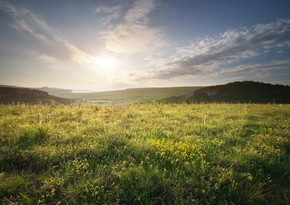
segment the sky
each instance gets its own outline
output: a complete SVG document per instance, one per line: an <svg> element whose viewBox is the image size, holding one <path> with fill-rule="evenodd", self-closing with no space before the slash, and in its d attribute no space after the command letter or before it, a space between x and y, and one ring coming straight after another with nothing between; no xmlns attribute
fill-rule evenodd
<svg viewBox="0 0 290 205"><path fill-rule="evenodd" d="M47 1L33 0L0 0L0 84L27 87L43 87L43 86L83 90L100 91L145 87L206 86L248 80L276 84L290 85L290 0L162 0L51 0Z"/></svg>

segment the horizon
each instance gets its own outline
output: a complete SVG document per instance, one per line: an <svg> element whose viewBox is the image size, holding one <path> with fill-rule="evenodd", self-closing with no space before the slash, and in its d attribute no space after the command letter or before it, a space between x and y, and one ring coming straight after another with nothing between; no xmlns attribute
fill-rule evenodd
<svg viewBox="0 0 290 205"><path fill-rule="evenodd" d="M42 2L30 0L24 2L16 0L7 1L0 0L0 84L5 85L36 88L44 87L99 92L141 88L192 87L219 85L237 81L251 81L285 85L290 85L290 14L288 10L290 6L290 2L286 0L270 1L236 1L224 0L217 2L213 1L189 0L173 1L151 0L135 0L121 1L117 0L99 1L86 0L81 2L65 0L60 3L56 1Z"/></svg>
<svg viewBox="0 0 290 205"><path fill-rule="evenodd" d="M235 81L219 84L214 84L203 86L194 85L184 86L174 86L156 87L158 86L152 87L131 87L119 89L111 90L83 90L70 88L52 87L45 86L37 87L26 87L11 85L4 85L0 84L0 87L12 87L30 89L36 89L36 90L45 88L52 89L58 89L72 91L72 93L76 94L81 93L79 94L92 93L96 93L121 91L137 89L157 89L176 88L190 88L199 87L203 88L208 87L220 86L234 83L249 82L266 84L284 86L290 86L290 85L280 84L269 83L260 81L250 81L244 80L246 81Z"/></svg>

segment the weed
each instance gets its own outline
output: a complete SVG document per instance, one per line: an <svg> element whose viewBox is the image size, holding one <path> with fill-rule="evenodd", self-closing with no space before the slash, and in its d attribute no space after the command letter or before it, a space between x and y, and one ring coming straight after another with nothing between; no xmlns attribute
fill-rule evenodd
<svg viewBox="0 0 290 205"><path fill-rule="evenodd" d="M289 131L290 117L290 106L244 104L185 104L177 105L148 103L107 106L71 106L53 105L49 106L37 105L24 106L18 105L4 105L0 107L0 204L6 204L289 204L290 194ZM35 113L43 113L43 119L37 121Z"/></svg>

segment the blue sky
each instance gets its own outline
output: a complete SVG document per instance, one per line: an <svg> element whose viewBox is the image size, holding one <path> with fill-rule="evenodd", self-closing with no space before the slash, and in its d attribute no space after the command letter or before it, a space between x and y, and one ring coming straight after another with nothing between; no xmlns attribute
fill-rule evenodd
<svg viewBox="0 0 290 205"><path fill-rule="evenodd" d="M45 86L100 91L139 87L201 86L227 83L235 81L250 80L278 84L290 85L290 0L282 0L181 0L77 0L49 1L29 0L0 0L0 84L30 87L40 87Z"/></svg>

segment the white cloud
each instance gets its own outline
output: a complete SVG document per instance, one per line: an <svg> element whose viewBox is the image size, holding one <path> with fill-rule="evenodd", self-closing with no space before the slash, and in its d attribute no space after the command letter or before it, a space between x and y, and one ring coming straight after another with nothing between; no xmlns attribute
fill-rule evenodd
<svg viewBox="0 0 290 205"><path fill-rule="evenodd" d="M116 5L118 6L106 7L98 7L95 11L96 13L100 13L104 15L105 16L101 18L101 22L104 24L108 24L112 22L114 20L119 18L120 17L121 7L122 6Z"/></svg>
<svg viewBox="0 0 290 205"><path fill-rule="evenodd" d="M154 0L138 0L136 1L135 1L132 8L126 13L125 17L125 21L127 22L139 24L143 24L147 23L147 16L151 11L155 9L155 4Z"/></svg>
<svg viewBox="0 0 290 205"><path fill-rule="evenodd" d="M222 70L212 74L210 75L215 76L224 75L237 74L241 75L242 74L253 74L259 77L263 77L267 75L273 74L273 75L279 71L286 70L290 68L290 60L276 60L270 62L253 64L245 65L241 65L233 67L226 69L222 69Z"/></svg>
<svg viewBox="0 0 290 205"><path fill-rule="evenodd" d="M118 5L116 6L108 7L104 6L96 8L95 12L98 13L102 13L109 14L120 11L121 7Z"/></svg>
<svg viewBox="0 0 290 205"><path fill-rule="evenodd" d="M42 20L29 10L23 7L16 7L10 3L5 1L0 1L0 7L8 13L12 18L15 24L16 28L26 31L37 39L48 44L53 47L60 48L69 56L72 61L79 63L93 63L94 57L83 51L75 45L67 41L56 34L59 33L49 26L48 26L46 22ZM39 59L45 60L49 62L55 61L57 59L42 55Z"/></svg>
<svg viewBox="0 0 290 205"><path fill-rule="evenodd" d="M131 54L136 53L143 53L148 52L161 47L165 45L165 39L162 35L160 29L151 27L148 24L148 14L155 8L155 4L154 0L136 0L133 5L132 8L127 11L123 20L121 23L108 31L103 33L103 37L105 40L106 49L114 52L121 53Z"/></svg>
<svg viewBox="0 0 290 205"><path fill-rule="evenodd" d="M146 26L135 24L123 24L118 26L112 31L106 33L106 49L116 52L121 53L125 53L130 54L147 52L155 48L161 47L164 43L160 38L160 32L156 29L152 29Z"/></svg>
<svg viewBox="0 0 290 205"><path fill-rule="evenodd" d="M71 44L64 42L64 44L69 50L71 54L71 60L73 60L73 61L81 64L84 63L90 63L94 62L95 59L96 58L84 52L77 47L72 44Z"/></svg>
<svg viewBox="0 0 290 205"><path fill-rule="evenodd" d="M43 55L38 56L38 59L48 62L54 63L57 62L57 59L53 57L46 55L43 54Z"/></svg>
<svg viewBox="0 0 290 205"><path fill-rule="evenodd" d="M167 79L184 76L200 74L204 72L210 72L224 65L229 65L232 63L241 61L243 59L252 58L260 55L264 52L272 48L279 47L290 46L290 20L285 20L281 19L267 24L256 25L251 28L244 28L240 30L229 30L216 37L205 37L190 45L178 49L174 56L163 65L163 70L158 70L154 73L149 73L147 78Z"/></svg>
<svg viewBox="0 0 290 205"><path fill-rule="evenodd" d="M21 29L29 33L35 37L40 40L47 40L47 38L43 32L42 31L38 31L40 30L39 27L29 25L32 23L36 25L42 24L41 25L44 29L44 23L39 20L28 10L24 8L17 8L13 5L6 1L0 1L0 7L2 7L2 9L9 13L13 19L15 23L14 27Z"/></svg>

